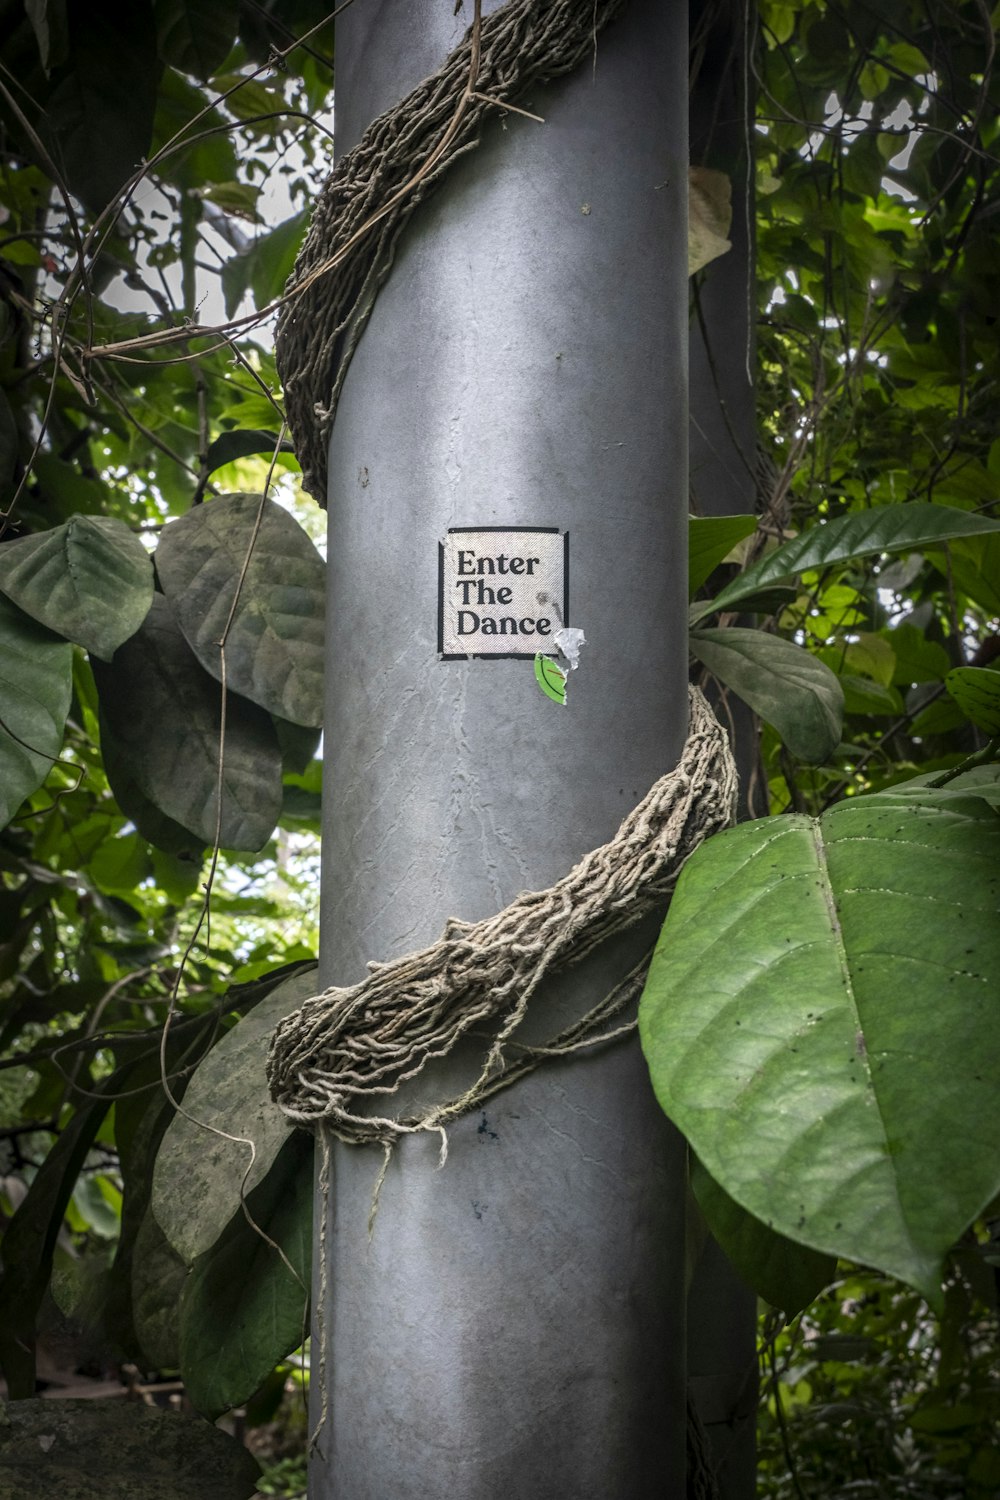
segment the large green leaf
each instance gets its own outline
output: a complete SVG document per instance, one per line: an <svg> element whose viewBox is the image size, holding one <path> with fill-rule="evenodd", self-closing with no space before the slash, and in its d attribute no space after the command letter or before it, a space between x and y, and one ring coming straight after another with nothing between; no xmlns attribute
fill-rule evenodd
<svg viewBox="0 0 1000 1500"><path fill-rule="evenodd" d="M200 667L177 626L168 601L157 594L143 626L116 652L112 664L92 662L100 698L102 739L109 728L119 759L105 762L114 791L122 762L139 792L173 821L205 843L214 843L216 829L218 769L220 742L220 688ZM225 848L256 851L266 843L281 811L281 759L273 724L262 710L229 692L226 707L226 729L222 795L221 842Z"/></svg>
<svg viewBox="0 0 1000 1500"><path fill-rule="evenodd" d="M71 696L72 647L35 623L0 594L0 828L8 824L22 803L45 779L60 751Z"/></svg>
<svg viewBox="0 0 1000 1500"><path fill-rule="evenodd" d="M185 1288L181 1311L181 1371L189 1397L198 1410L212 1417L249 1399L280 1359L297 1347L305 1338L312 1245L313 1159L311 1138L303 1132L293 1132L262 1182L247 1200L252 1224L241 1211L235 1215L220 1240L196 1262ZM294 1270L290 1270L266 1236L280 1246Z"/></svg>
<svg viewBox="0 0 1000 1500"><path fill-rule="evenodd" d="M211 1248L240 1209L241 1197L262 1182L293 1128L270 1096L264 1069L269 1038L277 1023L317 990L313 966L283 981L220 1040L195 1071L185 1096L184 1111L173 1118L157 1156L153 1177L152 1212L175 1250L189 1264Z"/></svg>
<svg viewBox="0 0 1000 1500"><path fill-rule="evenodd" d="M737 1203L782 1235L827 1253L876 1266L916 1286L938 1306L944 1254L1000 1187L1000 1114L995 1105L1000 1071L1000 926L995 919L1000 879L1000 819L987 801L964 790L938 793L922 788L853 799L814 819L789 815L746 824L708 840L685 865L656 950L640 1009L640 1033L657 1096L714 1178Z"/></svg>
<svg viewBox="0 0 1000 1500"><path fill-rule="evenodd" d="M148 611L154 593L153 563L139 539L124 523L113 518L78 515L58 527L19 539L0 548L0 590L35 620L105 660L139 628Z"/></svg>
<svg viewBox="0 0 1000 1500"><path fill-rule="evenodd" d="M690 598L738 543L753 533L756 528L756 518L752 515L738 514L718 517L690 517L688 566Z"/></svg>
<svg viewBox="0 0 1000 1500"><path fill-rule="evenodd" d="M198 870L203 862L205 846L211 840L190 831L169 817L141 790L136 778L133 752L128 743L120 743L106 715L101 726L101 748L104 770L120 809L135 825L142 838L167 855L171 856L189 870Z"/></svg>
<svg viewBox="0 0 1000 1500"><path fill-rule="evenodd" d="M322 723L325 566L309 537L285 509L254 494L229 495L198 507L164 530L155 559L160 582L174 606L178 623L205 669L218 679L221 674L219 645L239 587L239 600L226 643L227 682L236 691L280 717L301 725L316 726Z"/></svg>
<svg viewBox="0 0 1000 1500"><path fill-rule="evenodd" d="M134 1338L145 1362L152 1368L162 1370L180 1368L179 1306L190 1268L174 1251L151 1211L147 1209L135 1233L133 1251L127 1266L115 1268L118 1275L128 1275L124 1293L129 1299Z"/></svg>
<svg viewBox="0 0 1000 1500"><path fill-rule="evenodd" d="M188 1268L172 1253L149 1209L155 1157L175 1110L162 1088L160 1047L155 1041L139 1058L128 1089L115 1102L114 1132L122 1189L121 1218L106 1314L108 1329L116 1344L138 1363L158 1370L178 1367L177 1301ZM197 1063L213 1041L218 1019L211 1013L171 1029L164 1058L174 1097L184 1096L187 1069ZM116 1045L119 1053L143 1048L142 1043L122 1038Z"/></svg>
<svg viewBox="0 0 1000 1500"><path fill-rule="evenodd" d="M0 1494L22 1500L113 1500L126 1496L131 1500L248 1500L255 1494L259 1465L244 1445L205 1421L145 1404L117 1399L35 1399L14 1402L4 1408L0 1433Z"/></svg>
<svg viewBox="0 0 1000 1500"><path fill-rule="evenodd" d="M691 1187L713 1235L743 1278L757 1293L790 1318L806 1307L835 1278L836 1258L798 1244L773 1230L738 1205L713 1179L699 1160L694 1156L691 1165Z"/></svg>
<svg viewBox="0 0 1000 1500"><path fill-rule="evenodd" d="M954 508L927 503L896 504L850 514L808 529L745 570L711 601L710 611L733 608L745 597L768 585L782 582L806 570L821 569L840 562L930 546L952 538L967 537L1000 530L1000 521Z"/></svg>
<svg viewBox="0 0 1000 1500"><path fill-rule="evenodd" d="M734 627L725 629L698 628L690 633L690 649L716 677L776 729L791 752L806 762L819 763L826 759L840 741L844 710L844 693L836 676L822 661L794 643L762 631Z"/></svg>

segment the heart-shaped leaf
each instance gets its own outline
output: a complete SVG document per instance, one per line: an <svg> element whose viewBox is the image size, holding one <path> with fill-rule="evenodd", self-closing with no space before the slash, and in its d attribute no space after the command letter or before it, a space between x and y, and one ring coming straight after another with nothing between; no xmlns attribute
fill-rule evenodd
<svg viewBox="0 0 1000 1500"><path fill-rule="evenodd" d="M711 838L687 861L664 925L640 1008L640 1032L657 1097L722 1189L768 1227L816 1250L873 1265L910 1283L940 1307L942 1263L946 1252L1000 1187L1000 1114L995 1105L1000 1072L1000 931L996 919L1000 878L1000 819L985 799L966 792L919 788L849 800L816 819L789 815L749 823Z"/></svg>
<svg viewBox="0 0 1000 1500"><path fill-rule="evenodd" d="M313 1142L304 1131L292 1131L266 1177L247 1200L251 1223L241 1210L235 1215L219 1240L195 1264L182 1297L180 1328L181 1371L189 1397L197 1409L212 1418L250 1398L278 1362L301 1343L308 1332L307 1313L312 1250ZM274 1247L279 1245L292 1269Z"/></svg>
<svg viewBox="0 0 1000 1500"><path fill-rule="evenodd" d="M691 1187L713 1235L748 1285L790 1318L809 1305L834 1278L836 1271L836 1258L798 1244L773 1230L738 1205L713 1179L695 1156L691 1164Z"/></svg>
<svg viewBox="0 0 1000 1500"><path fill-rule="evenodd" d="M168 818L204 843L213 844L216 835L221 693L219 686L202 670L177 626L167 599L156 595L144 625L117 651L111 664L92 661L100 699L102 743L109 730L116 754L105 761L113 792L117 789L119 772ZM266 842L279 818L281 802L281 757L272 721L263 711L232 693L227 694L220 839L223 847L257 852Z"/></svg>
<svg viewBox="0 0 1000 1500"><path fill-rule="evenodd" d="M22 803L43 783L60 751L71 695L72 667L72 647L43 629L0 594L0 827L6 827Z"/></svg>
<svg viewBox="0 0 1000 1500"><path fill-rule="evenodd" d="M196 1069L185 1095L184 1112L173 1117L157 1156L153 1181L153 1213L174 1249L189 1264L212 1247L241 1206L241 1193L249 1192L263 1180L293 1127L270 1096L264 1069L269 1038L278 1022L317 991L314 966L284 980L223 1037Z"/></svg>
<svg viewBox="0 0 1000 1500"><path fill-rule="evenodd" d="M253 494L229 495L201 505L164 530L156 555L156 569L165 592L174 605L178 623L203 667L218 679L221 674L219 646L238 592L238 602L226 641L226 672L229 686L277 716L301 725L319 726L322 721L325 566L312 542L291 515L280 506Z"/></svg>
<svg viewBox="0 0 1000 1500"><path fill-rule="evenodd" d="M782 637L754 630L735 627L724 629L699 628L690 633L691 652L722 682L776 729L791 752L808 763L821 763L829 756L841 739L845 696L836 675L814 655Z"/></svg>
<svg viewBox="0 0 1000 1500"><path fill-rule="evenodd" d="M110 517L77 515L61 526L13 541L0 549L0 589L28 614L54 632L81 645L104 660L110 660L116 649L139 628L149 609L155 589L151 559L142 544L123 522Z"/></svg>

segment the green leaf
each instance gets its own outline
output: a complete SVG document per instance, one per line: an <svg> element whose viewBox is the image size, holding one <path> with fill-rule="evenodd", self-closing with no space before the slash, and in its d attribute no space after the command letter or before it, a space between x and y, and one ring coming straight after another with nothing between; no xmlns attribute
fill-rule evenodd
<svg viewBox="0 0 1000 1500"><path fill-rule="evenodd" d="M733 515L714 517L689 517L689 598L693 596L718 565L724 560L737 544L756 530L756 518L752 515Z"/></svg>
<svg viewBox="0 0 1000 1500"><path fill-rule="evenodd" d="M35 623L0 594L0 828L8 825L25 799L43 783L62 747L64 727L70 704L72 676L72 647Z"/></svg>
<svg viewBox="0 0 1000 1500"><path fill-rule="evenodd" d="M537 652L534 661L534 673L539 686L544 694L553 701L564 706L567 700L566 687L566 673L549 657Z"/></svg>
<svg viewBox="0 0 1000 1500"><path fill-rule="evenodd" d="M932 558L946 578L950 572L954 586L991 616L1000 615L1000 535L994 533L989 535L957 540L950 543L948 561L943 555L931 553Z"/></svg>
<svg viewBox="0 0 1000 1500"><path fill-rule="evenodd" d="M152 868L147 845L138 833L125 833L103 840L87 867L87 874L100 890L107 894L133 895L144 879L148 878Z"/></svg>
<svg viewBox="0 0 1000 1500"><path fill-rule="evenodd" d="M253 223L260 223L260 218L257 207L260 196L260 188L249 183L232 181L234 182L211 183L199 189L199 196L223 209L226 213Z"/></svg>
<svg viewBox="0 0 1000 1500"><path fill-rule="evenodd" d="M257 116L283 112L288 108L284 96L258 79L248 78L244 75L227 73L214 78L215 87L220 91L234 89L233 93L227 93L225 108L241 121L252 119Z"/></svg>
<svg viewBox="0 0 1000 1500"><path fill-rule="evenodd" d="M227 317L233 317L245 293L252 290L256 309L262 309L280 296L293 268L308 223L308 212L302 211L277 226L268 233L257 238L249 249L228 259L222 269L221 278L225 299Z"/></svg>
<svg viewBox="0 0 1000 1500"><path fill-rule="evenodd" d="M877 555L925 547L951 538L972 536L1000 530L1000 521L949 507L925 503L897 504L850 514L806 530L745 570L711 601L710 610L729 609L762 587L785 581L805 571Z"/></svg>
<svg viewBox="0 0 1000 1500"><path fill-rule="evenodd" d="M283 1112L271 1100L264 1071L269 1038L278 1022L317 991L314 967L285 979L243 1019L227 1032L197 1068L185 1093L184 1114L177 1113L169 1127L157 1156L153 1181L152 1211L174 1249L188 1265L214 1245L232 1219L240 1213L241 1195L254 1189L268 1173L292 1128Z"/></svg>
<svg viewBox="0 0 1000 1500"><path fill-rule="evenodd" d="M120 743L106 716L100 726L101 750L105 773L120 809L135 825L141 837L165 856L171 857L180 868L173 873L182 880L184 868L195 873L193 883L184 894L191 895L208 840L197 835L164 814L160 809L141 789L137 781L132 750L127 742Z"/></svg>
<svg viewBox="0 0 1000 1500"><path fill-rule="evenodd" d="M744 1280L760 1295L789 1319L809 1305L833 1280L836 1273L836 1258L810 1249L777 1233L738 1205L715 1181L696 1157L691 1158L691 1187L713 1235Z"/></svg>
<svg viewBox="0 0 1000 1500"><path fill-rule="evenodd" d="M274 718L274 725L281 751L283 768L286 774L290 773L298 775L304 774L313 763L321 738L321 729L304 727L279 718Z"/></svg>
<svg viewBox="0 0 1000 1500"><path fill-rule="evenodd" d="M905 621L885 633L895 655L895 660L892 681L893 685L904 685L943 680L952 665L946 649L938 642L927 639L923 632Z"/></svg>
<svg viewBox="0 0 1000 1500"><path fill-rule="evenodd" d="M293 1132L264 1180L251 1195L247 1206L254 1225L239 1211L215 1245L196 1262L185 1288L181 1310L181 1372L188 1395L198 1410L213 1417L249 1399L280 1360L302 1343L308 1331L307 1314L312 1245L313 1165L312 1139L304 1132ZM290 1270L265 1235L279 1245L295 1270Z"/></svg>
<svg viewBox="0 0 1000 1500"><path fill-rule="evenodd" d="M218 70L232 48L238 31L239 11L238 0L215 0L209 5L191 0L153 0L153 8L156 21L160 56L179 71L206 81Z"/></svg>
<svg viewBox="0 0 1000 1500"><path fill-rule="evenodd" d="M840 673L839 679L844 695L845 714L852 715L894 717L902 713L903 707L901 696L895 689L883 685L866 677L849 673Z"/></svg>
<svg viewBox="0 0 1000 1500"><path fill-rule="evenodd" d="M229 463L241 458L257 454L272 454L278 445L278 432L258 429L237 429L223 433L210 444L206 457L206 473L211 473ZM293 444L285 438L280 445L280 452L293 452Z"/></svg>
<svg viewBox="0 0 1000 1500"><path fill-rule="evenodd" d="M180 1413L120 1399L34 1399L14 1402L4 1407L0 1440L0 1491L19 1500L103 1500L126 1495L132 1500L249 1500L255 1493L259 1466L244 1444L206 1422Z"/></svg>
<svg viewBox="0 0 1000 1500"><path fill-rule="evenodd" d="M914 719L911 725L911 732L919 741L931 736L948 734L955 730L963 727L967 722L962 711L952 699L938 699L923 709Z"/></svg>
<svg viewBox="0 0 1000 1500"><path fill-rule="evenodd" d="M945 679L946 688L968 719L992 738L1000 736L1000 672L989 668L961 667L950 671Z"/></svg>
<svg viewBox="0 0 1000 1500"><path fill-rule="evenodd" d="M38 483L46 514L52 514L70 519L77 513L98 516L104 512L110 498L108 489L98 480L86 477L73 465L63 461L48 453L40 453L32 464L33 477Z"/></svg>
<svg viewBox="0 0 1000 1500"><path fill-rule="evenodd" d="M973 794L982 799L1000 812L1000 763L991 762L971 767L962 772L944 787L933 789L935 798L940 800ZM941 773L937 769L920 774L892 787L889 792L881 794L895 798L913 796L922 797L928 785Z"/></svg>
<svg viewBox="0 0 1000 1500"><path fill-rule="evenodd" d="M158 594L141 629L117 651L111 665L92 660L100 700L102 745L109 737L114 754L105 754L105 769L117 797L120 774L125 770L124 800L133 786L165 816L209 846L216 838L218 767L220 748L220 688L200 667L177 626L168 601ZM222 782L221 845L227 849L256 851L264 846L278 819L281 799L281 763L274 727L266 714L231 691L227 696L225 749Z"/></svg>
<svg viewBox="0 0 1000 1500"><path fill-rule="evenodd" d="M123 1193L120 1237L115 1257L107 1314L109 1335L137 1362L156 1369L178 1368L178 1300L188 1268L171 1252L149 1209L154 1160L164 1133L175 1113L162 1088L159 1047L156 1043L140 1056L130 1089L115 1101L114 1138L118 1153ZM197 1062L215 1035L216 1017L210 1013L170 1033L164 1061L175 1097L184 1095L186 1069ZM123 1040L118 1048L135 1045Z"/></svg>
<svg viewBox="0 0 1000 1500"><path fill-rule="evenodd" d="M748 595L740 604L740 613L750 613L766 616L779 616L784 609L793 605L798 597L798 589L792 586L774 586ZM703 604L695 604L691 610L691 623L695 624L706 615Z"/></svg>
<svg viewBox="0 0 1000 1500"><path fill-rule="evenodd" d="M912 789L849 800L816 819L789 815L749 823L708 840L684 867L660 938L640 1008L640 1034L657 1096L716 1181L743 1208L784 1236L829 1254L873 1265L910 1283L940 1308L943 1257L1000 1186L1000 1119L994 1092L1000 1069L1000 1034L995 1014L1000 984L1000 937L995 916L1000 878L1000 819L981 797Z"/></svg>
<svg viewBox="0 0 1000 1500"><path fill-rule="evenodd" d="M729 687L778 732L790 751L805 762L822 763L840 742L844 709L844 694L836 675L821 661L787 639L760 631L733 627L726 629L698 629L690 633L691 651L721 683Z"/></svg>
<svg viewBox="0 0 1000 1500"><path fill-rule="evenodd" d="M0 548L0 589L30 616L49 629L106 660L139 628L149 609L154 589L152 561L142 544L123 522L110 517L77 515L63 525L19 539Z"/></svg>
<svg viewBox="0 0 1000 1500"><path fill-rule="evenodd" d="M276 715L301 725L318 727L323 719L325 566L312 541L289 513L274 502L243 494L225 496L195 508L164 530L156 555L157 574L175 609L177 621L203 667L217 679L221 677L219 645L238 589L239 599L226 642L226 666L228 686Z"/></svg>
<svg viewBox="0 0 1000 1500"><path fill-rule="evenodd" d="M234 144L226 128L227 122L217 108L206 111L206 94L173 69L167 69L157 97L152 148L157 152L178 136L192 138L192 145L177 143L162 161L159 169L172 182L191 194L203 195L207 184L229 182L235 179L239 168Z"/></svg>
<svg viewBox="0 0 1000 1500"><path fill-rule="evenodd" d="M180 1354L178 1310L190 1269L173 1249L151 1211L147 1209L139 1224L127 1270L129 1275L128 1287L135 1338L145 1360L151 1368L162 1370L179 1368ZM118 1275L123 1274L122 1268L115 1264Z"/></svg>

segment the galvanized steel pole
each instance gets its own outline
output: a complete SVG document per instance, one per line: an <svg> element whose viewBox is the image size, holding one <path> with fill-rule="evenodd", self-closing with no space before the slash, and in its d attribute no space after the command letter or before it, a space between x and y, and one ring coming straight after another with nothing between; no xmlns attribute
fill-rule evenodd
<svg viewBox="0 0 1000 1500"><path fill-rule="evenodd" d="M687 6L629 0L578 72L521 102L545 124L498 110L481 143L411 221L347 376L330 449L330 617L322 949L324 983L354 983L369 959L388 959L436 939L447 917L483 918L526 888L544 888L614 832L622 816L678 757L686 730ZM367 1220L380 1151L338 1148L329 1229L329 1414L311 1476L312 1500L643 1500L685 1493L684 1148L656 1107L635 1039L542 1067L452 1128L443 1170L435 1138L408 1138L393 1155L370 1242ZM487 657L442 650L440 592L463 582L443 573L440 548L455 528L477 528L458 570L478 569L467 607L481 620L503 606L500 559L529 558L534 527L568 536L569 593L542 589L524 618L582 627L587 639L564 708L541 693L532 669L538 634L512 642L527 655ZM445 0L360 0L337 21L337 141L341 152L455 47L471 17ZM546 990L524 1036L538 1042L596 1001L652 941L650 928L619 939ZM422 1101L471 1076L466 1053L417 1087ZM491 554L488 528L508 533ZM478 608L479 582L495 593Z"/></svg>

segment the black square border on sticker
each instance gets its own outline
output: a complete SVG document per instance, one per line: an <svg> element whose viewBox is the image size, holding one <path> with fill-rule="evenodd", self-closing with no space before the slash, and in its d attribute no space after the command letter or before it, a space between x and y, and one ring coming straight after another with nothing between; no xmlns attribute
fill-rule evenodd
<svg viewBox="0 0 1000 1500"><path fill-rule="evenodd" d="M438 542L438 627L437 638L438 658L443 661L533 659L538 651L493 653L445 653L444 645L444 542ZM449 527L446 535L495 532L504 534L509 532L559 534L559 526L532 526L504 525L500 526L471 526ZM562 623L564 628L570 624L569 609L569 530L563 532L564 546L564 581L562 611Z"/></svg>

